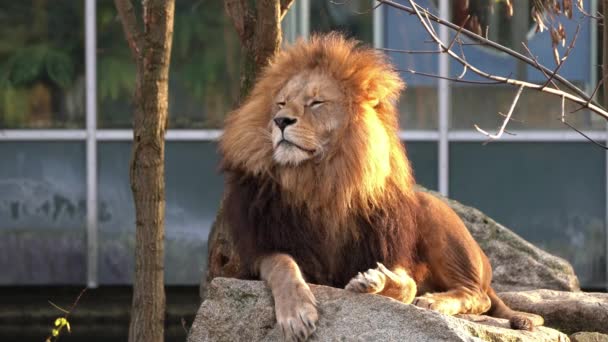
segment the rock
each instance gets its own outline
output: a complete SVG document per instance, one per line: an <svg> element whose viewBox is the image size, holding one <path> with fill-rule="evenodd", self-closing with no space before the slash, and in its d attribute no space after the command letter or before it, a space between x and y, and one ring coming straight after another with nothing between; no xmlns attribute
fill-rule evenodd
<svg viewBox="0 0 608 342"><path fill-rule="evenodd" d="M538 314L544 317L545 321L545 325L559 330L565 333L570 334L577 332L584 331L598 332L608 334L608 293L597 293L567 292L548 290L536 290L532 291L499 293L499 295L507 305L514 309Z"/></svg>
<svg viewBox="0 0 608 342"><path fill-rule="evenodd" d="M473 207L466 206L454 200L449 199L436 192L419 187L420 191L428 192L443 200L458 214L489 259L493 267L493 286L496 291L516 291L538 289L548 289L566 291L580 291L580 285L571 265L566 260L550 254L533 245Z"/></svg>
<svg viewBox="0 0 608 342"><path fill-rule="evenodd" d="M571 342L608 342L608 335L603 334L595 332L579 332L570 336Z"/></svg>
<svg viewBox="0 0 608 342"><path fill-rule="evenodd" d="M476 322L459 318L446 316L432 311L418 308L412 305L406 305L380 295L356 294L339 289L324 286L310 285L319 304L320 320L311 341L507 341L569 341L567 336L555 330L540 326L533 332L506 329L507 321L483 316L462 315ZM188 342L219 341L281 341L280 331L276 326L272 299L270 291L263 282L221 278L215 278L211 283L208 290L208 296L201 306L190 330Z"/></svg>

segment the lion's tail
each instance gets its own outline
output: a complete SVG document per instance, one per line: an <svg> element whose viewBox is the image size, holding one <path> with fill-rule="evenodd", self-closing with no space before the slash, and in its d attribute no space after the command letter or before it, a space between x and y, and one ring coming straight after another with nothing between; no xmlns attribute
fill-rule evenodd
<svg viewBox="0 0 608 342"><path fill-rule="evenodd" d="M544 320L541 316L534 314L517 311L511 309L499 298L493 289L489 286L487 293L491 301L491 307L487 314L493 317L508 319L510 323L511 328L521 330L533 330L535 326L543 326Z"/></svg>

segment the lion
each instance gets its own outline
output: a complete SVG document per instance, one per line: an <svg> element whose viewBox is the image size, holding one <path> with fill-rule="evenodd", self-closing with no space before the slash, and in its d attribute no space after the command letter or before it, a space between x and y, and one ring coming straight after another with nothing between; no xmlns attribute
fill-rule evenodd
<svg viewBox="0 0 608 342"><path fill-rule="evenodd" d="M225 212L237 252L243 264L240 279L263 279L273 292L277 322L286 340L305 340L314 332L318 318L315 298L306 282L341 288L359 293L379 294L449 315L486 313L492 316L509 319L512 328L530 330L544 322L540 316L515 311L506 306L490 286L492 271L489 261L455 212L442 201L428 194L415 191L413 174L404 148L398 136L399 127L395 104L405 86L395 69L383 54L336 33L312 36L309 42L301 40L276 55L259 77L246 101L226 118L224 133L220 139L221 167L226 179Z"/></svg>

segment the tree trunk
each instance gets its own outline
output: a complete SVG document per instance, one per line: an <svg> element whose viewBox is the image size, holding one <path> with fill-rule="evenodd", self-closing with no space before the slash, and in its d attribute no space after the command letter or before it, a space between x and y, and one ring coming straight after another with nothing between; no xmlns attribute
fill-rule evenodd
<svg viewBox="0 0 608 342"><path fill-rule="evenodd" d="M143 2L143 32L139 29L133 7L128 0L115 0L127 40L137 65L136 86L134 97L135 112L134 117L134 132L130 170L130 179L136 213L135 274L129 336L129 342L144 341L163 342L165 309L164 276L164 219L165 215L164 140L168 116L168 79L173 32L174 0L148 0Z"/></svg>
<svg viewBox="0 0 608 342"><path fill-rule="evenodd" d="M253 0L253 7L249 0L225 0L225 9L233 24L240 40L244 56L241 67L241 78L240 97L241 101L247 96L253 85L258 74L268 63L274 54L279 51L282 38L281 21L294 0Z"/></svg>
<svg viewBox="0 0 608 342"><path fill-rule="evenodd" d="M251 89L259 72L267 65L270 60L280 49L282 38L281 21L294 0L256 0L251 9L249 0L225 0L226 13L230 17L239 37L243 51L244 59L241 66L241 73L240 102L245 98ZM208 262L206 274L201 281L200 292L201 298L205 297L206 286L210 280L218 276L227 277L233 277L237 275L240 269L240 262L234 250L228 226L223 217L223 210L221 205L209 235L208 244Z"/></svg>

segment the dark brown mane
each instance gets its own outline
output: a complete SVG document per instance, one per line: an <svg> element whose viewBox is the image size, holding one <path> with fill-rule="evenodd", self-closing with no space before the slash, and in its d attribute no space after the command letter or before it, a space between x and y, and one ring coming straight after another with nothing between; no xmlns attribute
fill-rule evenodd
<svg viewBox="0 0 608 342"><path fill-rule="evenodd" d="M232 233L243 264L245 273L242 278L255 278L253 263L259 256L274 252L281 252L291 255L301 267L303 273L308 282L339 287L343 287L358 272L375 266L378 261L388 266L399 265L413 268L417 237L414 229L415 211L414 204L403 198L379 208L370 213L354 213L347 223L357 228L339 227L337 231L330 231L335 225L325 223L317 217L310 216L305 208L290 205L282 199L284 195L277 183L270 179L248 175L241 171L231 171L226 175L229 188L225 202L226 215L232 228Z"/></svg>

